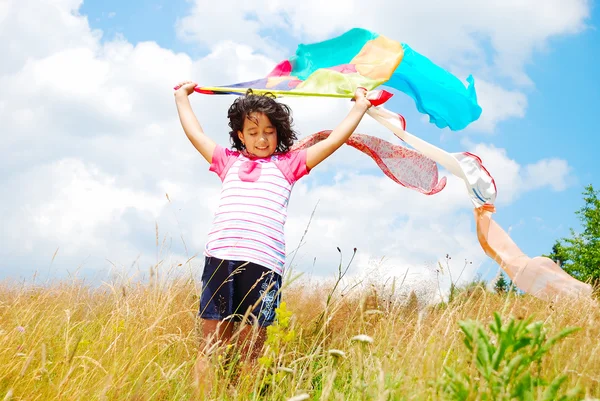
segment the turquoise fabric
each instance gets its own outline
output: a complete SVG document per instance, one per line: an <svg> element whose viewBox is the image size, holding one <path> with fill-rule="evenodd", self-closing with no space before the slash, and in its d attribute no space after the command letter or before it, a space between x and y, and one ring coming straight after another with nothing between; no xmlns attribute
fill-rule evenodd
<svg viewBox="0 0 600 401"><path fill-rule="evenodd" d="M441 128L448 127L452 130L461 130L480 117L482 110L478 103L473 76L467 77L468 87L456 77L414 50L402 42L404 53L403 58L389 80L381 85L406 93L414 100L418 111L429 116L430 122ZM368 41L378 38L379 34L360 28L354 28L339 36L317 43L299 45L294 56L289 59L292 68L291 75L303 81L319 70L349 64L363 48ZM355 75L342 76L321 71L310 78L318 78L306 88L297 90L287 82L283 82L273 89L277 89L279 94L297 95L301 94L322 96L352 93L356 84L363 86L376 86L378 82L361 82ZM227 93L226 88L252 87L265 89L268 79L259 80L223 87L223 93Z"/></svg>
<svg viewBox="0 0 600 401"><path fill-rule="evenodd" d="M448 127L452 130L461 130L480 117L482 110L477 101L473 76L467 77L468 87L464 85L458 78L415 51L403 42L404 58L389 80L383 85L405 93L413 99L419 112L427 114L431 122L440 128ZM379 34L360 28L355 28L345 33L329 40L311 44L299 44L295 54L290 60L293 68L291 75L295 76L304 81L319 68L327 68L350 63L368 41L377 38Z"/></svg>
<svg viewBox="0 0 600 401"><path fill-rule="evenodd" d="M291 74L301 80L305 80L307 77L320 68L327 68L349 63L361 50L367 41L377 38L379 35L370 31L358 28L355 28L337 37L325 41L312 44L302 44L298 45L295 55L289 59L293 68Z"/></svg>
<svg viewBox="0 0 600 401"><path fill-rule="evenodd" d="M470 84L467 87L455 76L438 66L422 55L416 52L403 42L404 58L391 77L384 85L398 90L405 93L414 99L419 112L429 115L430 122L441 128L448 127L452 130L461 130L480 117L482 110L478 104L473 77L469 76L466 81Z"/></svg>

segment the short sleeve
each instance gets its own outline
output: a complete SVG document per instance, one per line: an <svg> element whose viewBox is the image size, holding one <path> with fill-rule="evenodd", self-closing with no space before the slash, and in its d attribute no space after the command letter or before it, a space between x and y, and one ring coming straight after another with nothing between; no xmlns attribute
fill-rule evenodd
<svg viewBox="0 0 600 401"><path fill-rule="evenodd" d="M214 150L212 157L212 161L208 170L214 172L223 180L229 168L233 162L239 155L239 153L232 151L221 146L217 144Z"/></svg>
<svg viewBox="0 0 600 401"><path fill-rule="evenodd" d="M287 178L290 183L294 183L309 173L306 163L307 155L306 149L301 149L303 150L291 151L285 154L285 156L279 158L278 163L282 169Z"/></svg>

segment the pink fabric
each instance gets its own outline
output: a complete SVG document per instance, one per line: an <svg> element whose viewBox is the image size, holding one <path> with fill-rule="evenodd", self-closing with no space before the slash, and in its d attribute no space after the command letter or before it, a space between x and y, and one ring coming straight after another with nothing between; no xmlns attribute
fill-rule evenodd
<svg viewBox="0 0 600 401"><path fill-rule="evenodd" d="M290 62L287 60L281 62L269 73L268 77L274 77L289 76L292 70L292 66Z"/></svg>
<svg viewBox="0 0 600 401"><path fill-rule="evenodd" d="M482 163L480 158L468 152L451 154L428 143L405 131L405 120L400 116L381 107L369 109L368 113L384 126L392 130L397 137L438 163L459 179L463 179L473 204L479 242L486 254L500 265L518 288L541 299L550 300L568 296L591 298L592 287L570 276L548 257L530 258L522 252L510 237L492 218L497 190L494 180Z"/></svg>
<svg viewBox="0 0 600 401"><path fill-rule="evenodd" d="M435 162L418 152L400 145L396 145L376 137L360 134L352 134L345 144L353 147L371 157L388 177L399 184L427 195L432 195L441 191L446 185L446 177L438 181L438 170ZM293 146L294 150L307 148L327 138L331 134L331 130L318 132L303 139Z"/></svg>
<svg viewBox="0 0 600 401"><path fill-rule="evenodd" d="M292 150L286 153L274 155L272 160L282 172L290 184L294 183L304 176L309 174L306 164L306 149L300 149L298 150ZM213 153L212 160L209 170L216 173L223 181L229 168L242 154L239 152L230 150L219 145L217 145ZM250 182L257 181L262 171L261 163L256 162L257 158L253 158L243 163L238 173L240 180Z"/></svg>
<svg viewBox="0 0 600 401"><path fill-rule="evenodd" d="M239 176L242 181L253 182L257 181L260 176L262 168L260 163L250 160L243 162L238 173Z"/></svg>
<svg viewBox="0 0 600 401"><path fill-rule="evenodd" d="M357 72L356 67L354 64L343 64L332 67L328 69L342 73L355 73Z"/></svg>
<svg viewBox="0 0 600 401"><path fill-rule="evenodd" d="M307 154L305 149L298 149L294 148L286 153L277 156L274 161L286 178L290 184L293 184L301 178L310 173L306 165Z"/></svg>
<svg viewBox="0 0 600 401"><path fill-rule="evenodd" d="M276 154L266 158L253 157L245 152L235 152L217 145L212 158L210 170L218 174L223 182L219 204L206 242L204 255L224 259L250 261L267 267L279 274L283 273L285 261L285 244L284 225L287 218L287 210L290 194L295 182L308 173L306 165L306 150L292 151L282 154Z"/></svg>
<svg viewBox="0 0 600 401"><path fill-rule="evenodd" d="M496 209L490 205L486 205L474 209L478 239L485 253L500 265L517 287L523 291L543 300L549 301L564 297L581 297L591 298L593 290L590 284L584 283L571 276L559 267L555 262L548 258L539 256L532 258L523 253L510 237L492 218L492 214Z"/></svg>
<svg viewBox="0 0 600 401"><path fill-rule="evenodd" d="M284 226L287 216L287 207L293 185L289 182L275 162L276 157L250 159L245 155L240 153L237 157L231 157L234 161L225 171L219 203L206 243L204 255L223 259L248 261L268 267L279 274L283 272L285 261L285 243ZM219 150L216 159L216 164L221 166L226 165L221 159L226 150Z"/></svg>
<svg viewBox="0 0 600 401"><path fill-rule="evenodd" d="M219 145L217 145L213 152L212 161L209 168L209 171L215 172L221 179L223 182L228 169L235 160L239 157L240 153L223 147Z"/></svg>

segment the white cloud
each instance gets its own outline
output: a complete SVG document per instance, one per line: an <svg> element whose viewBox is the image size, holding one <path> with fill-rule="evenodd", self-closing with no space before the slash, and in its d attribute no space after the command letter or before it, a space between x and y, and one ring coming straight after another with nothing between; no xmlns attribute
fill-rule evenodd
<svg viewBox="0 0 600 401"><path fill-rule="evenodd" d="M68 271L73 272L81 265L87 271L87 276L109 267L107 260L114 259L118 263L131 264L140 254L146 265L153 256L150 252L144 253L132 240L144 229L125 220L128 215L134 215L147 222L146 228L150 231L153 221L165 204L165 199L157 193L135 190L121 185L118 178L104 173L97 167L77 159L63 159L47 164L42 164L4 180L3 185L8 196L4 200L0 213L3 223L3 230L0 235L3 244L1 274L11 277L31 277L34 271L43 272L50 264L52 256L58 250L54 265L61 277Z"/></svg>
<svg viewBox="0 0 600 401"><path fill-rule="evenodd" d="M565 190L573 178L570 174L572 170L567 161L562 159L544 159L528 165L522 166L514 160L509 158L505 149L498 148L490 144L472 145L472 153L477 154L481 159L486 168L494 178L498 189L497 204L509 204L519 198L523 193L545 187L550 187L556 191Z"/></svg>
<svg viewBox="0 0 600 401"><path fill-rule="evenodd" d="M545 159L526 166L526 174L524 178L524 185L533 189L541 188L549 185L554 191L564 191L572 181L572 177L570 175L572 169L568 164L566 160L558 159Z"/></svg>
<svg viewBox="0 0 600 401"><path fill-rule="evenodd" d="M493 132L499 122L513 118L521 118L525 116L527 105L527 97L521 91L513 91L507 90L497 85L489 83L483 80L478 80L476 84L477 90L478 102L482 109L482 113L479 119L473 123L468 128L469 131Z"/></svg>
<svg viewBox="0 0 600 401"><path fill-rule="evenodd" d="M284 27L277 18L278 10L277 3L265 1L251 2L240 0L233 0L228 2L226 7L216 7L213 2L206 0L198 0L193 2L193 6L189 15L178 20L176 26L177 35L183 40L198 43L212 49L222 41L231 41L259 49L267 55L281 57L283 53L276 41L260 35L265 26ZM265 15L269 18L268 22L260 19Z"/></svg>
<svg viewBox="0 0 600 401"><path fill-rule="evenodd" d="M58 51L81 46L92 49L97 45L100 32L91 30L86 18L76 15L82 0L60 0L56 1L44 0L37 1L27 0L8 0L0 9L0 18L4 17L0 24L0 53L5 56L0 64L0 74L18 71L27 60L35 59L53 54Z"/></svg>
<svg viewBox="0 0 600 401"><path fill-rule="evenodd" d="M19 176L19 180L9 180L8 186L13 194L18 194L19 207L24 213L17 218L22 222L27 221L23 226L23 234L36 233L41 237L51 240L56 237L68 238L72 247L82 247L93 246L96 239L95 230L99 225L111 221L117 221L126 209L134 208L143 213L148 212L156 216L164 203L164 198L118 186L117 179L102 172L96 166L87 166L79 159L63 159L47 165L41 165ZM31 185L19 191L20 180L27 181ZM40 203L38 196L42 192L48 197ZM15 227L20 221L13 221Z"/></svg>
<svg viewBox="0 0 600 401"><path fill-rule="evenodd" d="M303 246L299 251L296 260L304 271L321 276L331 274L337 267L339 254L336 248L341 247L347 261L354 247L358 248L358 256L351 274L362 275L376 268L375 261L384 260L377 273L385 277L392 275L402 276L408 269L414 281L420 275L427 275L438 259L447 253L451 253L456 259L470 258L477 267L484 257L472 228L472 218L466 196L455 181L452 190L429 197L405 189L380 174L374 175L361 174L352 176L330 185L319 185L316 178L298 183L290 205L290 215L287 225L289 242L294 246L298 244L315 206L316 210ZM464 275L470 278L474 268ZM310 268L315 257L316 261L314 268Z"/></svg>
<svg viewBox="0 0 600 401"><path fill-rule="evenodd" d="M10 2L2 2L4 3L0 3L0 26L6 19L10 10L11 4Z"/></svg>

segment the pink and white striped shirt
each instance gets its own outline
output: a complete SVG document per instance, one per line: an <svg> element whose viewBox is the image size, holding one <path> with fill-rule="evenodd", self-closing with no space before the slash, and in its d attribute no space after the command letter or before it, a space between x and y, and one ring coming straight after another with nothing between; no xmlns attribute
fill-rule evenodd
<svg viewBox="0 0 600 401"><path fill-rule="evenodd" d="M217 146L214 152L210 169L220 177L223 183L220 201L207 239L204 255L222 259L251 262L267 267L282 275L285 262L285 243L284 226L286 221L289 198L295 182L308 173L306 165L306 150L292 151L267 158L251 158L239 152Z"/></svg>

